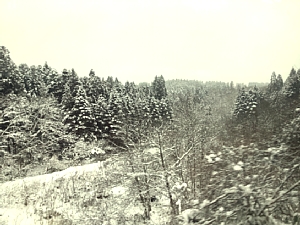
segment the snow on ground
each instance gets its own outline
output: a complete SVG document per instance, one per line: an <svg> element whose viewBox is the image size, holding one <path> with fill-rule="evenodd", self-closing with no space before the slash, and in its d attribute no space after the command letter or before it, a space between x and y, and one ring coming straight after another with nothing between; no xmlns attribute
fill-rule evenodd
<svg viewBox="0 0 300 225"><path fill-rule="evenodd" d="M30 211L32 210L16 208L0 208L0 224L7 225L30 225L37 224L35 221L39 220L37 219L39 218Z"/></svg>
<svg viewBox="0 0 300 225"><path fill-rule="evenodd" d="M42 193L55 181L59 179L68 180L75 176L77 177L84 176L88 175L92 177L95 176L103 175L104 166L103 168L103 163L95 163L81 166L71 167L65 170L48 174L25 178L7 182L0 184L0 225L24 225L47 224L47 221L37 222L40 218L36 215L34 215L34 210L35 210L33 206L25 206L25 202L26 195L35 195L37 196ZM111 193L124 194L126 189L121 186L112 189Z"/></svg>
<svg viewBox="0 0 300 225"><path fill-rule="evenodd" d="M7 192L10 188L11 187L21 187L19 188L26 186L26 183L30 185L34 183L47 183L52 182L61 178L68 179L75 176L81 176L87 173L91 173L99 172L101 168L99 163L92 163L94 164L90 164L82 166L70 167L62 171L56 172L50 174L46 174L32 177L27 177L23 179L19 179L12 181L6 182L2 184L0 184L0 193L4 191Z"/></svg>

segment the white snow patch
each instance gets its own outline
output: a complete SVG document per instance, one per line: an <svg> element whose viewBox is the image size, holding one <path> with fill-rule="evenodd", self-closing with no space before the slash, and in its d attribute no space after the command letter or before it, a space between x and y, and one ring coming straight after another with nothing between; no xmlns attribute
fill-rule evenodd
<svg viewBox="0 0 300 225"><path fill-rule="evenodd" d="M245 186L240 184L239 187L240 188L245 192L243 193L250 194L252 193L251 185L249 184Z"/></svg>
<svg viewBox="0 0 300 225"><path fill-rule="evenodd" d="M117 187L113 187L111 190L111 193L114 195L122 195L126 193L127 188L120 186L115 186Z"/></svg>
<svg viewBox="0 0 300 225"><path fill-rule="evenodd" d="M92 154L96 154L103 155L105 154L105 151L100 148L96 147L92 149L90 153Z"/></svg>
<svg viewBox="0 0 300 225"><path fill-rule="evenodd" d="M244 169L239 165L234 165L233 168L235 171L240 171Z"/></svg>
<svg viewBox="0 0 300 225"><path fill-rule="evenodd" d="M158 154L159 154L160 151L159 148L151 148L144 150L144 153L153 155Z"/></svg>
<svg viewBox="0 0 300 225"><path fill-rule="evenodd" d="M240 161L236 164L242 166L245 164L241 161Z"/></svg>
<svg viewBox="0 0 300 225"><path fill-rule="evenodd" d="M200 206L200 208L204 208L206 205L210 204L210 201L206 199L205 199Z"/></svg>
<svg viewBox="0 0 300 225"><path fill-rule="evenodd" d="M34 215L34 212L32 211L25 211L24 209L18 208L4 208L6 209L0 208L0 214L2 215L0 218L0 223L1 225L3 221L3 224L14 225L21 225L36 224L35 222L37 221L38 217L39 216Z"/></svg>

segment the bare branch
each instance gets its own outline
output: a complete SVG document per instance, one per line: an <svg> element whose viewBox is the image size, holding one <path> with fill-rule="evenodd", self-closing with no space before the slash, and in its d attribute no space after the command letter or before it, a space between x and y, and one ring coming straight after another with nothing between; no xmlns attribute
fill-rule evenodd
<svg viewBox="0 0 300 225"><path fill-rule="evenodd" d="M177 167L180 163L190 152L193 148L193 146L189 148L188 151L183 154L180 158L178 156L178 159L175 164L173 164L172 168Z"/></svg>
<svg viewBox="0 0 300 225"><path fill-rule="evenodd" d="M271 205L275 203L281 199L283 197L290 192L299 185L300 185L300 180L297 182L287 190L279 195L278 197L265 204L259 212L258 215L261 215L266 208Z"/></svg>

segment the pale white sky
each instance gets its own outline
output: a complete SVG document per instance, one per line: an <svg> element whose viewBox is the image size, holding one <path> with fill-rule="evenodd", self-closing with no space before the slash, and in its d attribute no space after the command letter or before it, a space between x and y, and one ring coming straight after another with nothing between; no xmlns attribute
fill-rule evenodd
<svg viewBox="0 0 300 225"><path fill-rule="evenodd" d="M284 81L292 67L300 68L300 0L104 0L0 0L0 44L5 46L11 51L11 57L16 64L25 63L29 65L43 65L45 61L60 72L65 68L70 69L74 68L79 76L89 75L90 69L94 69L97 75L102 77L113 76L122 81L149 82L153 81L155 75L162 75L167 79L188 79L245 82L253 81L264 82L269 82L272 72L283 75Z"/></svg>

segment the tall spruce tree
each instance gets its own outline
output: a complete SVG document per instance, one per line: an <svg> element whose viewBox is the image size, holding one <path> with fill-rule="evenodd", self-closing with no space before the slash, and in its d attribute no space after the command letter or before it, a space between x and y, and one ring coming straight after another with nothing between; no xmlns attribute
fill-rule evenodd
<svg viewBox="0 0 300 225"><path fill-rule="evenodd" d="M299 97L300 85L300 79L299 81L300 75L300 71L299 69L297 73L293 67L289 75L284 84L284 93L287 98L292 99L296 99Z"/></svg>
<svg viewBox="0 0 300 225"><path fill-rule="evenodd" d="M283 80L281 75L279 74L278 73L276 80L276 86L278 91L280 91L282 89L283 85Z"/></svg>
<svg viewBox="0 0 300 225"><path fill-rule="evenodd" d="M111 91L106 110L106 116L110 116L106 118L107 129L105 130L108 139L112 142L117 145L124 145L124 136L123 123L124 119L123 108L123 99L122 92L120 92L120 89L116 86Z"/></svg>
<svg viewBox="0 0 300 225"><path fill-rule="evenodd" d="M64 123L67 127L68 132L76 134L79 138L83 138L88 141L91 141L95 139L96 123L95 119L91 105L87 100L87 98L84 89L80 86L79 86L74 99L74 104L72 108L68 111L65 111Z"/></svg>
<svg viewBox="0 0 300 225"><path fill-rule="evenodd" d="M163 98L167 97L167 92L165 84L165 81L162 75L159 78L157 75L152 83L151 87L152 95L155 99L161 100Z"/></svg>

